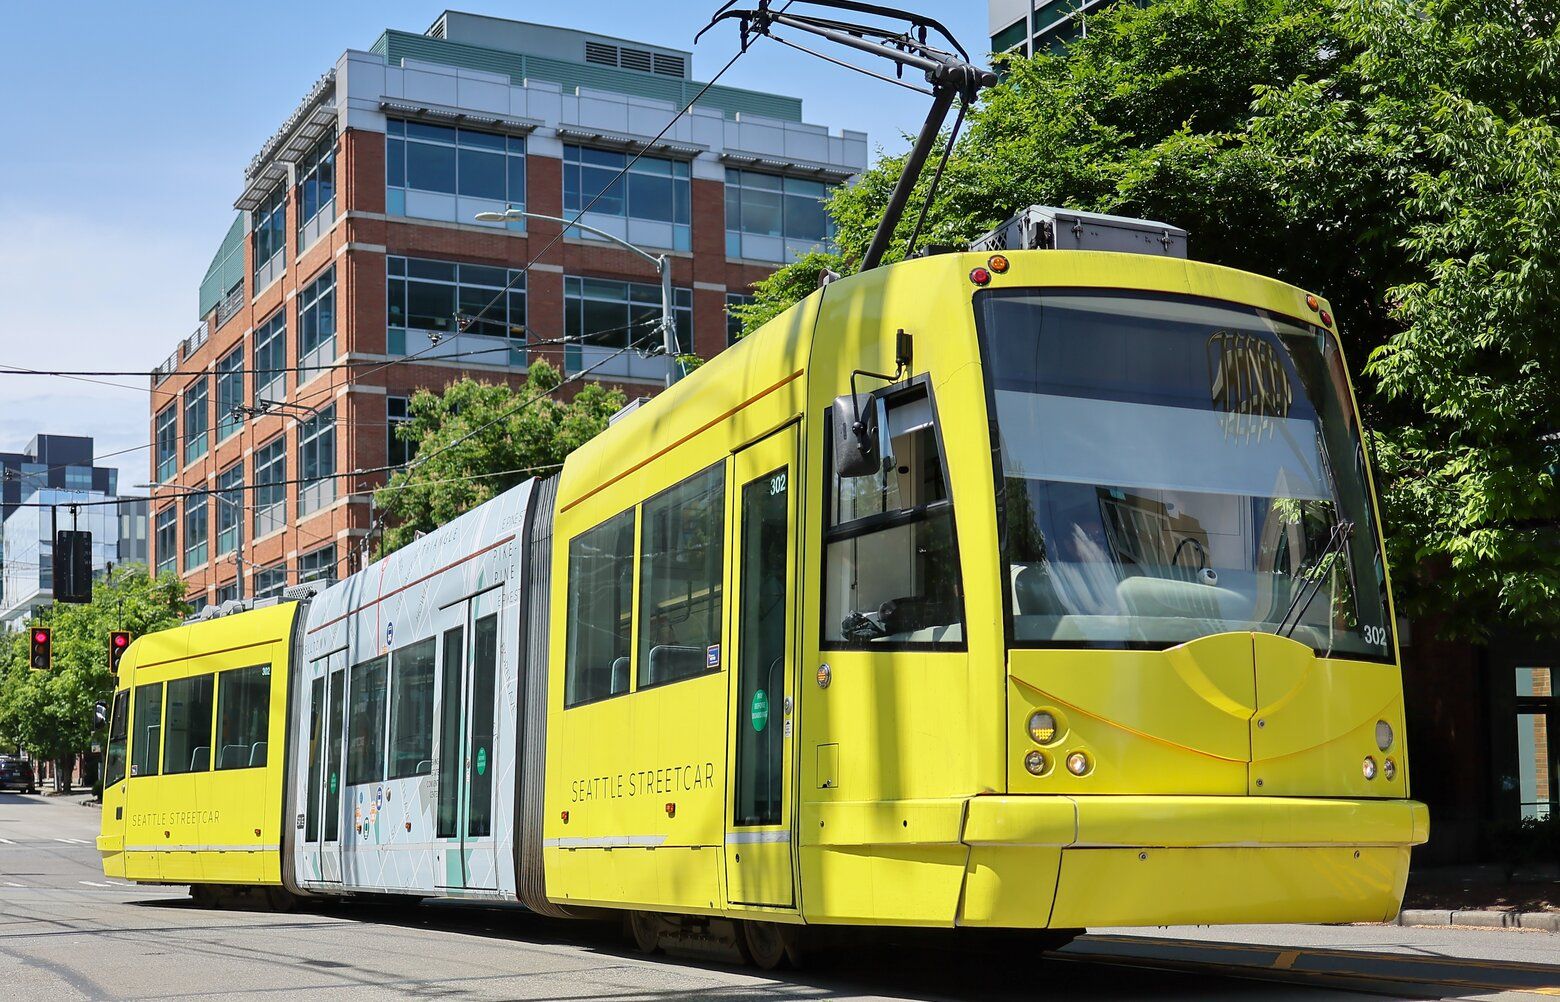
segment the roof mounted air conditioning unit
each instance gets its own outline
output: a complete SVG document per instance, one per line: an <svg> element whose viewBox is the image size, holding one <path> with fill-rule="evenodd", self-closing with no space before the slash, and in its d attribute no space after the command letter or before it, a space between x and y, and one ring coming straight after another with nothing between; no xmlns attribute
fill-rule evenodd
<svg viewBox="0 0 1560 1002"><path fill-rule="evenodd" d="M970 250L985 252L1021 250L1085 250L1143 254L1183 259L1187 258L1187 230L1162 222L1046 206L1032 205L1003 225L970 243Z"/></svg>

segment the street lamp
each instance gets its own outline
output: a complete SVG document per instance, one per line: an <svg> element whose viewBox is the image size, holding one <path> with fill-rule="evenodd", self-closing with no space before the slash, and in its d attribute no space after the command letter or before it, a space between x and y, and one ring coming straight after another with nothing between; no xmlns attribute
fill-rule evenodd
<svg viewBox="0 0 1560 1002"><path fill-rule="evenodd" d="M602 229L574 220L509 207L500 212L477 212L475 219L481 222L503 222L532 219L555 223L570 229L579 229L596 235L618 245L647 260L656 266L660 280L662 296L662 317L660 325L663 339L663 349L669 360L669 365L666 380L668 386L672 385L680 375L680 366L677 360L676 330L673 303L673 292L670 260L667 255L653 255L624 239Z"/></svg>
<svg viewBox="0 0 1560 1002"><path fill-rule="evenodd" d="M216 490L195 491L187 490L176 490L172 496L185 498L202 495L227 504L237 509L237 528L240 535L243 533L244 505L227 497L225 492ZM236 581L237 597L241 599L244 594L243 576L246 565L253 567L253 563L245 560L242 554L242 544L237 544L232 555L238 570ZM163 490L166 498L170 485L155 483L133 485L139 489L147 489L151 491ZM236 413L240 411L241 406L235 406L232 410Z"/></svg>

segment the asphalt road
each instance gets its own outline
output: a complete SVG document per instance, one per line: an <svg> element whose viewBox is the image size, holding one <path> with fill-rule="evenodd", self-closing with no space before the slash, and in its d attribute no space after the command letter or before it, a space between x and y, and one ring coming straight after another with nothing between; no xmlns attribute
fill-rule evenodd
<svg viewBox="0 0 1560 1002"><path fill-rule="evenodd" d="M608 999L642 1002L688 998L782 1000L925 999L1151 999L1158 1000L1432 998L1501 998L1560 996L1560 935L1502 930L1420 930L1374 927L1274 927L1096 931L1058 954L998 954L929 947L859 950L823 957L803 971L771 976L727 964L637 955L612 926L540 920L517 910L422 907L355 906L286 914L199 909L179 888L132 886L103 877L93 845L98 814L75 799L0 795L0 999L398 997L513 999Z"/></svg>

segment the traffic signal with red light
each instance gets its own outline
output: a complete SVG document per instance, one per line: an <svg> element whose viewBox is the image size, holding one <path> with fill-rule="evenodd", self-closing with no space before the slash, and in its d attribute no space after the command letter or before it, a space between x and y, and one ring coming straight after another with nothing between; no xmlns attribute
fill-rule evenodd
<svg viewBox="0 0 1560 1002"><path fill-rule="evenodd" d="M120 660L130 644L132 638L130 631L111 631L109 641L109 669L114 676L118 674Z"/></svg>
<svg viewBox="0 0 1560 1002"><path fill-rule="evenodd" d="M52 663L51 640L51 630L47 627L32 627L30 631L30 666L36 670L48 670Z"/></svg>

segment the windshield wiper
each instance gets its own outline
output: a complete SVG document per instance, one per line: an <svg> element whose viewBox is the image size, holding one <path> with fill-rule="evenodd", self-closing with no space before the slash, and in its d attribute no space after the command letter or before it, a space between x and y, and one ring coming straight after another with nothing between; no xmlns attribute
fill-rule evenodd
<svg viewBox="0 0 1560 1002"><path fill-rule="evenodd" d="M1314 570L1315 574L1307 574L1308 569L1302 569L1300 574L1306 578L1294 595L1284 615L1279 622L1275 634L1290 638L1319 590L1326 573L1323 566L1329 557L1340 552L1352 535L1355 526L1351 520L1341 520L1334 525L1328 541L1309 568ZM1291 615L1295 620L1289 624ZM1286 631L1285 623L1289 623Z"/></svg>

